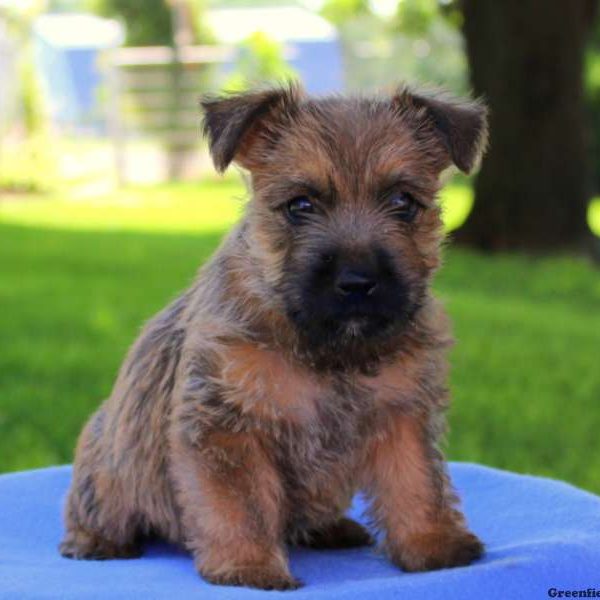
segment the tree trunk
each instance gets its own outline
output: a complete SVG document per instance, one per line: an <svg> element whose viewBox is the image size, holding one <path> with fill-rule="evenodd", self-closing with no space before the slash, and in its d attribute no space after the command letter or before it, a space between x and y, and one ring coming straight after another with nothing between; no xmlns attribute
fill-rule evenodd
<svg viewBox="0 0 600 600"><path fill-rule="evenodd" d="M591 196L583 99L583 64L586 39L595 10L596 0L462 0L464 31L474 93L483 97L490 107L490 148L475 182L475 205L464 226L457 233L456 240L485 250L538 250L583 249L591 239L586 217L588 203Z"/></svg>

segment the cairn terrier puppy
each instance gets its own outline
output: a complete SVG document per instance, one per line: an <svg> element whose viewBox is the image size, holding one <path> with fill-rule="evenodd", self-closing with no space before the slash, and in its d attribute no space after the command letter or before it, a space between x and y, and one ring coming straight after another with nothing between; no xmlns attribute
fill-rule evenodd
<svg viewBox="0 0 600 600"><path fill-rule="evenodd" d="M476 163L486 143L486 110L480 103L418 93L405 88L387 96L309 98L296 86L204 99L204 128L218 172L234 162L250 174L251 196L244 215L188 289L148 323L125 360L111 395L85 426L77 446L72 484L66 506L66 535L59 549L65 557L92 559L138 557L142 538L151 534L185 546L193 555L198 572L211 583L289 590L301 585L288 566L286 544L336 548L372 544L371 535L360 525L343 516L358 489L370 498L370 516L391 561L407 572L467 565L482 554L483 544L467 529L438 447L448 403L446 357L451 338L445 312L430 292L431 277L440 263L442 224L436 199L442 171L453 164L467 173Z"/></svg>

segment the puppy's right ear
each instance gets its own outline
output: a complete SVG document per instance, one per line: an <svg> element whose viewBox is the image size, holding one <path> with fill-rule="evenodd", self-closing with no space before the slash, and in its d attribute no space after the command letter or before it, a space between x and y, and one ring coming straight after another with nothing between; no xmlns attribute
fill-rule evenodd
<svg viewBox="0 0 600 600"><path fill-rule="evenodd" d="M417 121L417 127L421 127L424 122L433 126L437 138L447 152L449 160L465 173L470 173L484 152L487 144L488 134L487 107L480 101L474 100L460 100L450 97L445 94L423 94L415 93L405 87L400 89L393 100L395 106L413 115Z"/></svg>
<svg viewBox="0 0 600 600"><path fill-rule="evenodd" d="M203 97L200 104L204 111L203 134L208 138L210 151L215 167L219 172L223 172L233 160L244 167L251 168L260 153L261 144L272 142L276 139L282 126L293 116L302 95L302 89L295 83L283 88L212 97Z"/></svg>

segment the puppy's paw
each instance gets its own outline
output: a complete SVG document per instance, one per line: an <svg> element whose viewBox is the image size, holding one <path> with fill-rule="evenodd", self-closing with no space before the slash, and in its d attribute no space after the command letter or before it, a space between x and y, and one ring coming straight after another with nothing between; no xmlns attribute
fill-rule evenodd
<svg viewBox="0 0 600 600"><path fill-rule="evenodd" d="M419 534L415 534L406 539L399 548L390 549L392 561L406 571L425 571L463 566L467 566L482 556L484 551L484 545L473 533L461 528L435 530Z"/></svg>
<svg viewBox="0 0 600 600"><path fill-rule="evenodd" d="M207 581L216 585L239 586L254 588L265 590L276 590L281 591L297 589L302 586L302 582L294 577L290 574L284 571L262 567L249 567L239 567L213 574L209 573L201 573L202 577Z"/></svg>
<svg viewBox="0 0 600 600"><path fill-rule="evenodd" d="M141 548L138 544L130 543L132 544L117 545L98 536L82 531L69 532L59 547L59 551L63 557L74 559L94 560L125 559L139 558L142 554Z"/></svg>
<svg viewBox="0 0 600 600"><path fill-rule="evenodd" d="M366 529L360 524L348 518L344 517L324 528L307 531L298 541L298 545L304 546L316 549L343 549L373 545L375 540Z"/></svg>

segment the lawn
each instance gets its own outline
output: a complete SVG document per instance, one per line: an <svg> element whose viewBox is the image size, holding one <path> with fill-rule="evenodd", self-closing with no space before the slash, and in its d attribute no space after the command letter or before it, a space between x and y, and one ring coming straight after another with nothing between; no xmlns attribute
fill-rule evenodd
<svg viewBox="0 0 600 600"><path fill-rule="evenodd" d="M141 186L126 188L116 193L111 189L103 193L93 189L90 196L87 186L45 194L26 194L15 197L15 201L2 202L0 196L0 222L74 230L149 231L180 233L196 233L201 230L223 230L237 218L246 196L245 188L237 177L208 178L200 184L161 185L148 187ZM462 177L457 177L441 193L446 228L451 231L459 227L467 217L473 203L472 192L469 181ZM589 226L600 237L600 198L595 198L590 205L588 216Z"/></svg>
<svg viewBox="0 0 600 600"><path fill-rule="evenodd" d="M0 472L71 461L74 442L83 421L110 390L119 363L142 323L191 281L197 268L215 248L225 228L239 213L241 189L234 180L128 191L118 196L108 195L93 202L75 197L38 200L28 198L0 206ZM490 258L451 248L436 284L454 320L457 343L452 355L452 389L454 397L448 451L453 459L475 461L524 472L556 476L600 493L600 453L596 452L600 418L600 311L600 273L582 259L563 257L537 260L508 255ZM450 226L460 221L468 209L468 194L454 185L445 199Z"/></svg>

